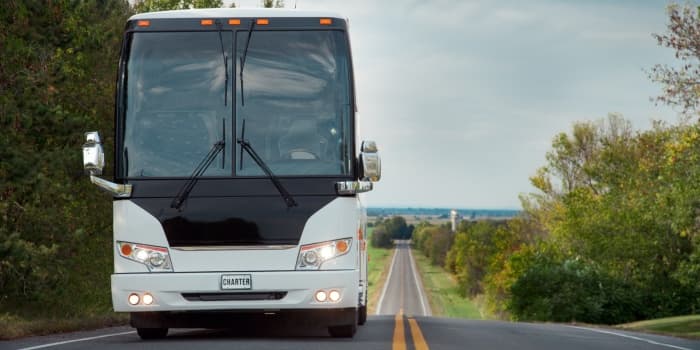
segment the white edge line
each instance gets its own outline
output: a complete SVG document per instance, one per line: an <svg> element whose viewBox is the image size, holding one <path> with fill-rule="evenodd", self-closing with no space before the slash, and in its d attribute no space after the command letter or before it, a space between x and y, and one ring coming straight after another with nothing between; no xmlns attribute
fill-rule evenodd
<svg viewBox="0 0 700 350"><path fill-rule="evenodd" d="M395 261L398 250L397 248L394 248L394 252L391 263L390 269L386 280L381 293L379 301L376 308L375 315L380 315L381 307L391 278Z"/></svg>
<svg viewBox="0 0 700 350"><path fill-rule="evenodd" d="M409 244L408 252L409 250L409 255L411 262L411 267L413 271L413 273L415 284L419 294L419 297L421 304L424 316L431 316L427 311L426 306L424 300L424 295L422 289L422 283L418 281L417 271L416 273L417 268L416 263L412 255L412 250Z"/></svg>
<svg viewBox="0 0 700 350"><path fill-rule="evenodd" d="M688 348L669 344L663 343L648 339L620 333L599 329L585 327L575 326L567 326L569 327L591 331L620 337L627 338L648 343L650 344L667 347L675 349L684 350L693 350Z"/></svg>
<svg viewBox="0 0 700 350"><path fill-rule="evenodd" d="M40 345L29 347L18 349L19 350L29 350L45 348L55 346L67 344L72 343L92 340L102 338L117 336L136 333L136 331L127 331L129 332L124 332L109 334L90 337L76 339Z"/></svg>

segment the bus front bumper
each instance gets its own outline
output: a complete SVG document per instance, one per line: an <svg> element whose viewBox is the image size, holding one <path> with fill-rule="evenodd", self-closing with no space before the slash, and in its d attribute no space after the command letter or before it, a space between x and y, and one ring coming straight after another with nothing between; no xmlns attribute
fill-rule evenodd
<svg viewBox="0 0 700 350"><path fill-rule="evenodd" d="M353 309L358 306L359 270L335 270L331 271L289 271L243 272L169 273L142 273L112 274L111 279L113 308L117 312L132 312L213 311L230 311L272 313L281 311L339 309ZM251 289L240 290L222 289L222 275L250 276L252 283ZM327 301L323 302L317 301L314 296L319 289L327 292L336 291L340 292L340 299L336 302ZM134 294L138 297L138 303L132 305L129 301L129 297ZM148 305L144 302L149 299L146 294L152 296L152 302Z"/></svg>

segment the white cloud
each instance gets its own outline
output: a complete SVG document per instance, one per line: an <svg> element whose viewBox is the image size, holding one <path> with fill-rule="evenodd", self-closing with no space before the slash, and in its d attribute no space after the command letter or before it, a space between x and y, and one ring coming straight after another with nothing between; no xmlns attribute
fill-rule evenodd
<svg viewBox="0 0 700 350"><path fill-rule="evenodd" d="M536 19L534 13L528 11L524 11L514 8L499 8L494 11L493 15L495 19L502 22L519 23L523 23L530 22Z"/></svg>

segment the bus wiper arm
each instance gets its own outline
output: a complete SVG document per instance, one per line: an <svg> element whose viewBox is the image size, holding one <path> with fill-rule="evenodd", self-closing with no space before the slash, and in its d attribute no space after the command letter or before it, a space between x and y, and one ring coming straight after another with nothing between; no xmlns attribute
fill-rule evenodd
<svg viewBox="0 0 700 350"><path fill-rule="evenodd" d="M216 157L225 147L225 141L221 140L214 144L208 153L195 169L171 203L171 208L179 209L187 198L198 180L207 169Z"/></svg>
<svg viewBox="0 0 700 350"><path fill-rule="evenodd" d="M225 85L224 94L224 105L227 106L228 83L229 76L228 75L228 57L224 48L224 46L222 36L222 26L221 22L217 19L218 34L221 48L221 52L223 57L225 73L225 80L224 87Z"/></svg>
<svg viewBox="0 0 700 350"><path fill-rule="evenodd" d="M123 177L126 178L128 177L129 171L128 173L129 167L128 148L127 146L124 146L123 157L123 161L124 165L123 170Z"/></svg>
<svg viewBox="0 0 700 350"><path fill-rule="evenodd" d="M291 195L283 186L279 180L255 151L247 140L241 138L236 141L241 145L241 148L245 150L258 165L267 175L270 180L272 181L275 186L288 207L292 207L297 206L297 203Z"/></svg>
<svg viewBox="0 0 700 350"><path fill-rule="evenodd" d="M255 26L256 20L251 18L251 23L249 27L247 40L242 57L240 59L240 69L239 73L241 92L241 105L244 106L244 100L243 77L243 72L249 46L253 30Z"/></svg>

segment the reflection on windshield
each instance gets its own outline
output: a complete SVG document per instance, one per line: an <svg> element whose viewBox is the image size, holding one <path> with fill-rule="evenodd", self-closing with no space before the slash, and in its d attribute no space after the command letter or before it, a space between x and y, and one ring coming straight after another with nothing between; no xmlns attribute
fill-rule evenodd
<svg viewBox="0 0 700 350"><path fill-rule="evenodd" d="M251 37L245 64L244 90L237 89L237 126L240 134L242 120L246 120L246 138L264 161L276 175L345 175L351 172L351 137L349 125L350 108L347 45L343 32L327 31L254 31ZM243 168L235 170L239 176L262 176L264 172L243 152ZM242 30L237 37L237 63L245 49L248 32ZM245 94L245 105L241 105L241 91Z"/></svg>
<svg viewBox="0 0 700 350"><path fill-rule="evenodd" d="M194 33L134 33L128 65L126 123L124 133L124 144L129 150L129 160L128 177L188 176L216 142L222 139L232 139L231 135L223 135L222 122L228 124L227 133L231 131L231 106L224 106L222 94L226 78L222 61L221 43L217 32L198 32ZM231 176L231 161L225 161L222 169L221 162L217 162L207 169L204 176ZM224 47L230 56L232 45L230 31L222 34ZM219 157L231 154L229 144Z"/></svg>

